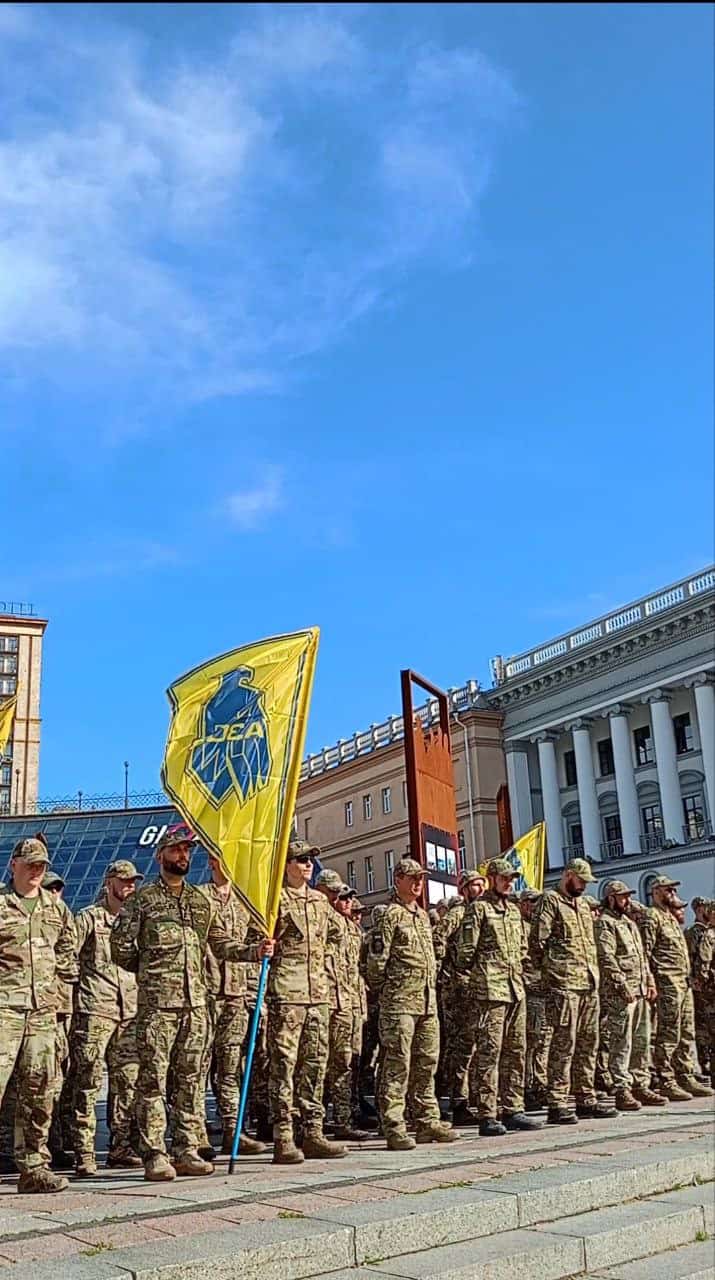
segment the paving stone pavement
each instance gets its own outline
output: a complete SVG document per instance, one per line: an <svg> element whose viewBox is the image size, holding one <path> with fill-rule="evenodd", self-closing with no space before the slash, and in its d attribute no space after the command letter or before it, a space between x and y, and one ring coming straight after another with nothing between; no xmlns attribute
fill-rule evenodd
<svg viewBox="0 0 715 1280"><path fill-rule="evenodd" d="M477 1244L484 1265L472 1275L499 1277L511 1246L508 1276L558 1276L584 1273L620 1277L616 1264L631 1265L631 1244L647 1232L657 1248L693 1244L697 1231L714 1231L714 1209L697 1185L679 1189L697 1168L700 1178L713 1177L712 1099L704 1099L666 1109L647 1109L617 1118L484 1140L468 1129L454 1146L425 1145L407 1153L391 1153L377 1140L354 1147L342 1161L313 1161L290 1169L272 1166L270 1154L240 1158L236 1174L227 1176L227 1159L219 1157L213 1177L153 1185L143 1182L142 1171L104 1170L91 1181L72 1181L67 1192L52 1196L18 1196L13 1177L0 1182L0 1270L28 1280L112 1280L133 1277L189 1280L208 1273L201 1260L210 1256L210 1275L283 1280L346 1271L352 1280L369 1273L376 1280L386 1276L459 1275ZM643 1205L622 1205L622 1201L645 1195L658 1198ZM238 1270L237 1258L246 1256L246 1267ZM576 1259L572 1274L562 1269Z"/></svg>

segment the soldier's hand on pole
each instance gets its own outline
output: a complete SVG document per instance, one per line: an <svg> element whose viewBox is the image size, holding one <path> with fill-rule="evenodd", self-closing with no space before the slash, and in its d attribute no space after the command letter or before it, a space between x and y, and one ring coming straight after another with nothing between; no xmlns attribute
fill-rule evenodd
<svg viewBox="0 0 715 1280"><path fill-rule="evenodd" d="M272 958L275 951L275 940L272 938L264 938L259 943L257 949L257 954L259 959Z"/></svg>

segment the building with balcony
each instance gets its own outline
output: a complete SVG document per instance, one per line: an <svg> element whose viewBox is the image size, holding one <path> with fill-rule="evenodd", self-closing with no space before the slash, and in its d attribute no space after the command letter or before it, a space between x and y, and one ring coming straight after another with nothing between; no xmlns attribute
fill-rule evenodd
<svg viewBox="0 0 715 1280"><path fill-rule="evenodd" d="M17 706L11 738L0 760L0 813L23 812L32 808L38 797L41 719L40 714L40 699L43 639L47 621L37 617L32 605L0 600L0 706L10 698L17 697Z"/></svg>
<svg viewBox="0 0 715 1280"><path fill-rule="evenodd" d="M523 654L492 661L494 688L486 695L490 705L503 714L503 736L514 837L542 819L546 821L549 871L555 875L570 856L587 856L601 881L615 874L637 876L639 891L645 893L655 865L682 880L685 894L714 891L715 737L715 569L709 568Z"/></svg>

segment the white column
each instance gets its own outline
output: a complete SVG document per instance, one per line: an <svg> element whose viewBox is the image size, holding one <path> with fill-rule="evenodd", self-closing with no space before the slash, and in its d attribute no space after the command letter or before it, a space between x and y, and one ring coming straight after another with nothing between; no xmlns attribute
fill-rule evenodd
<svg viewBox="0 0 715 1280"><path fill-rule="evenodd" d="M669 696L661 690L656 690L644 697L643 701L649 704L652 724L664 833L666 839L682 844L684 819L678 770L674 729L669 708Z"/></svg>
<svg viewBox="0 0 715 1280"><path fill-rule="evenodd" d="M560 792L558 778L555 745L557 733L543 732L536 737L538 750L544 817L546 825L546 833L548 864L551 869L563 866L564 862L563 848L564 842Z"/></svg>
<svg viewBox="0 0 715 1280"><path fill-rule="evenodd" d="M600 848L602 836L601 822L596 793L590 730L591 721L580 719L566 727L571 729L573 738L576 767L580 815L585 857L594 860L599 860L601 856Z"/></svg>
<svg viewBox="0 0 715 1280"><path fill-rule="evenodd" d="M710 821L715 824L715 689L712 678L704 673L696 677L692 682L696 706L707 797Z"/></svg>
<svg viewBox="0 0 715 1280"><path fill-rule="evenodd" d="M507 742L505 746L508 790L509 794L513 835L515 840L533 826L533 816L527 756L523 744L511 744Z"/></svg>
<svg viewBox="0 0 715 1280"><path fill-rule="evenodd" d="M640 817L638 800L634 777L630 730L628 720L628 709L621 704L608 709L607 715L609 719L614 762L616 787L617 792L624 854L640 853Z"/></svg>

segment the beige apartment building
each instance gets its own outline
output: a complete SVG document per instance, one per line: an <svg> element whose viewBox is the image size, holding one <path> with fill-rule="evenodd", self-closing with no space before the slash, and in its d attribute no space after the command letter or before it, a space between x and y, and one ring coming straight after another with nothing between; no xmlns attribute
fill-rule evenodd
<svg viewBox="0 0 715 1280"><path fill-rule="evenodd" d="M320 846L322 865L336 869L368 907L388 899L394 864L409 851L403 720L396 716L306 758L303 767L296 809L299 836ZM451 725L461 866L474 866L500 851L496 796L506 780L500 713L490 709L475 680L463 688L451 691ZM425 720L436 716L436 703L427 704L417 712Z"/></svg>
<svg viewBox="0 0 715 1280"><path fill-rule="evenodd" d="M29 812L37 801L39 784L40 718L40 697L43 639L47 621L37 617L31 605L0 600L0 707L12 697L17 697L17 707L11 739L0 759L0 814Z"/></svg>

